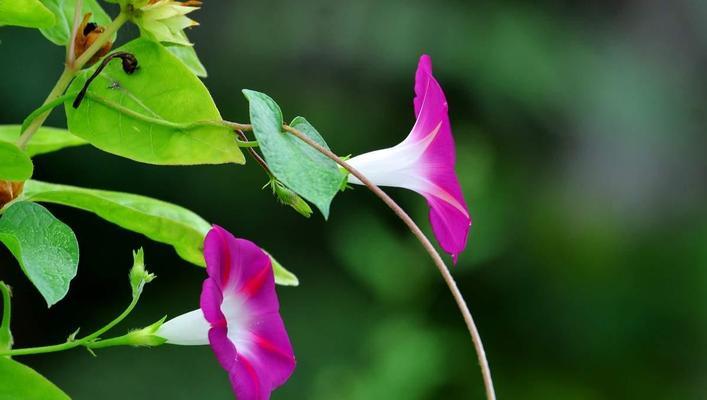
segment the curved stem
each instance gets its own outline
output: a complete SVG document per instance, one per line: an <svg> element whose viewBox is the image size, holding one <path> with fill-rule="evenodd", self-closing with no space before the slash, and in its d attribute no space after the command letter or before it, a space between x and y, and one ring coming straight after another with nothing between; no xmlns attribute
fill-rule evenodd
<svg viewBox="0 0 707 400"><path fill-rule="evenodd" d="M173 122L160 118L146 115L94 94L86 91L85 97L100 104L134 119L148 123L166 127L171 129L186 130L194 129L207 126L215 126L232 128L233 123L222 121L211 121L207 120L188 123L181 123ZM23 122L21 130L24 131L44 114L50 111L56 107L68 101L74 101L82 92L69 92L57 97L38 108L28 115ZM250 148L259 147L258 141L250 141L246 138L241 137L236 139L236 144L242 148ZM235 126L241 126L239 123Z"/></svg>
<svg viewBox="0 0 707 400"><path fill-rule="evenodd" d="M1 281L0 282L0 292L2 293L3 305L2 321L0 324L0 350L7 350L11 349L13 341L10 327L11 321L11 291L8 285Z"/></svg>
<svg viewBox="0 0 707 400"><path fill-rule="evenodd" d="M114 327L127 317L130 314L137 304L139 300L141 292L137 292L128 306L121 314L109 323L102 328L87 336L79 340L84 344L92 341L100 337L100 336Z"/></svg>
<svg viewBox="0 0 707 400"><path fill-rule="evenodd" d="M247 149L251 156L261 167L267 174L271 179L275 178L271 171L265 160L252 148ZM248 138L244 131L240 129L233 130L236 132L242 141L248 142ZM254 142L257 144L257 141ZM238 142L241 143L243 142Z"/></svg>
<svg viewBox="0 0 707 400"><path fill-rule="evenodd" d="M78 92L73 93L67 93L56 98L51 101L47 102L35 110L26 117L22 124L21 131L26 131L29 126L38 118L45 113L52 110L63 103L76 97Z"/></svg>
<svg viewBox="0 0 707 400"><path fill-rule="evenodd" d="M448 287L462 314L470 334L472 341L477 353L486 392L486 399L492 400L496 398L490 369L480 335L467 305L455 281L441 257L429 240L412 219L396 202L381 189L349 164L336 155L296 129L286 125L284 129L332 160L348 171L363 183L377 196L405 223L422 245L434 262Z"/></svg>
<svg viewBox="0 0 707 400"><path fill-rule="evenodd" d="M131 302L125 310L117 317L105 326L89 335L80 339L55 345L44 346L11 350L5 351L0 351L0 356L17 356L48 353L63 351L82 346L91 347L90 344L100 337L103 334L114 327L128 316L137 304L140 297L139 291L133 298Z"/></svg>

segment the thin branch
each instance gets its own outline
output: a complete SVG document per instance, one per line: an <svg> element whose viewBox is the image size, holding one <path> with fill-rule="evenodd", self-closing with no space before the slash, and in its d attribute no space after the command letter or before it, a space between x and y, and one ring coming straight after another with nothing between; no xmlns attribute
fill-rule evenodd
<svg viewBox="0 0 707 400"><path fill-rule="evenodd" d="M0 357L7 356L18 356L49 353L58 352L68 350L89 344L124 320L133 310L138 303L141 293L139 292L135 295L134 295L131 302L125 310L121 314L106 325L89 335L77 340L70 340L64 343L54 345L8 350L0 349Z"/></svg>
<svg viewBox="0 0 707 400"><path fill-rule="evenodd" d="M476 351L484 383L487 400L496 400L491 373L480 336L469 309L455 281L441 257L432 244L408 214L389 196L381 189L348 163L295 128L285 125L284 129L324 155L331 159L344 168L361 181L393 211L408 227L419 241L435 263L457 304L463 316Z"/></svg>
<svg viewBox="0 0 707 400"><path fill-rule="evenodd" d="M11 331L11 290L9 286L0 280L0 291L2 295L3 305L2 321L0 324L0 350L7 350L11 349L13 342Z"/></svg>
<svg viewBox="0 0 707 400"><path fill-rule="evenodd" d="M251 156L264 170L271 178L274 176L271 171L266 162L252 147L248 147L247 150ZM239 135L242 141L239 143L250 143L248 138L244 131L239 129L233 130Z"/></svg>

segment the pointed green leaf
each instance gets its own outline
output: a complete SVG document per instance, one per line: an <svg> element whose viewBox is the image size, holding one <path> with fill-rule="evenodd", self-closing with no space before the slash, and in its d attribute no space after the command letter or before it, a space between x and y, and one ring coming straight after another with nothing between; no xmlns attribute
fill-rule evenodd
<svg viewBox="0 0 707 400"><path fill-rule="evenodd" d="M38 0L24 0L20 1L14 0L0 0L0 26L4 25L8 25L32 28L49 28L55 24L55 15L48 9Z"/></svg>
<svg viewBox="0 0 707 400"><path fill-rule="evenodd" d="M132 75L127 75L123 70L120 62L111 63L92 84L87 97L77 110L66 104L69 128L72 133L85 139L102 150L141 162L165 165L188 165L201 164L244 163L244 157L237 145L233 132L228 127L214 126L183 127L189 124L207 121L218 122L222 119L208 91L200 80L172 54L159 44L147 39L136 39L118 50L135 54L140 66ZM81 89L89 75L93 73L92 68L78 76L71 85L70 91L77 91ZM109 104L129 109L132 113L128 113ZM97 101L90 96L95 96L106 101ZM150 120L142 119L138 116L148 116ZM153 121L163 121L162 125Z"/></svg>
<svg viewBox="0 0 707 400"><path fill-rule="evenodd" d="M325 218L328 218L330 203L338 192L344 178L336 163L309 146L297 138L283 131L283 117L279 106L268 96L262 93L249 90L242 91L250 103L250 119L261 150L273 174L284 184L292 190L317 206ZM324 140L314 127L301 116L293 120L291 125L323 146L328 148Z"/></svg>
<svg viewBox="0 0 707 400"><path fill-rule="evenodd" d="M63 46L67 44L70 39L76 5L76 0L41 0L44 5L55 15L56 23L48 28L41 29L41 33L49 40L57 45ZM82 16L86 13L92 13L91 21L101 26L107 26L112 20L96 0L83 0L83 11Z"/></svg>
<svg viewBox="0 0 707 400"><path fill-rule="evenodd" d="M106 220L129 230L140 233L157 242L172 245L180 256L191 263L203 266L203 240L211 225L196 214L180 206L143 196L133 194L75 187L48 183L31 180L25 183L24 199L39 202L59 204L91 212Z"/></svg>
<svg viewBox="0 0 707 400"><path fill-rule="evenodd" d="M31 178L33 171L33 165L28 155L18 148L15 144L2 141L0 141L0 180L15 181L21 181Z"/></svg>
<svg viewBox="0 0 707 400"><path fill-rule="evenodd" d="M26 148L25 153L30 157L37 155L54 152L64 148L89 144L86 141L72 134L64 129L45 127L41 127L32 137ZM0 141L13 143L16 142L20 135L21 125L0 125Z"/></svg>
<svg viewBox="0 0 707 400"><path fill-rule="evenodd" d="M30 180L25 183L23 199L34 201L58 204L80 209L94 213L100 217L125 229L140 233L155 241L171 245L184 260L200 266L204 266L203 249L204 238L211 228L210 224L198 215L182 207L162 201L139 195L54 184ZM298 279L274 260L273 264L277 284L290 285Z"/></svg>
<svg viewBox="0 0 707 400"><path fill-rule="evenodd" d="M299 281L296 275L284 268L273 256L266 252L270 257L272 266L274 273L276 283L283 286L299 286Z"/></svg>
<svg viewBox="0 0 707 400"><path fill-rule="evenodd" d="M70 400L70 397L44 377L32 369L20 363L8 358L0 357L0 400Z"/></svg>
<svg viewBox="0 0 707 400"><path fill-rule="evenodd" d="M0 242L4 243L19 262L24 272L46 300L47 304L51 306L61 300L68 292L70 283L77 273L79 258L79 252L78 243L72 229L57 219L46 208L34 203L21 201L14 203L8 207L0 219Z"/></svg>
<svg viewBox="0 0 707 400"><path fill-rule="evenodd" d="M201 62L197 54L194 46L170 45L165 47L196 75L203 78L207 78L207 72L204 66ZM183 32L182 35L186 36Z"/></svg>

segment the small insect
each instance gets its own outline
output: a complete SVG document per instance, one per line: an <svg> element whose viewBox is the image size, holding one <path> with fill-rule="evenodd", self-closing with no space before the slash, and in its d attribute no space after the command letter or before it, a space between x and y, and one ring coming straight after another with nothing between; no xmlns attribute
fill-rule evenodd
<svg viewBox="0 0 707 400"><path fill-rule="evenodd" d="M95 72L88 78L82 89L75 99L73 105L75 109L79 107L85 96L89 87L95 78L103 71L110 61L117 58L121 59L124 72L129 75L133 74L139 67L137 58L133 54L126 52L114 52L106 57L97 68ZM108 88L120 88L120 83L114 80Z"/></svg>

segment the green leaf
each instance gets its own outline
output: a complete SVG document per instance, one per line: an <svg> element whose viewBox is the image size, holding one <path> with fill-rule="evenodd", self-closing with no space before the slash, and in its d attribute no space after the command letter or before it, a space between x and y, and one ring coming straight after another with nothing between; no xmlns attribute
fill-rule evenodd
<svg viewBox="0 0 707 400"><path fill-rule="evenodd" d="M41 0L44 5L56 16L56 22L53 26L41 29L41 33L49 40L57 45L64 46L68 43L70 39L76 5L76 0ZM107 26L112 20L108 14L103 9L96 0L83 0L82 18L85 13L92 13L91 21L101 26Z"/></svg>
<svg viewBox="0 0 707 400"><path fill-rule="evenodd" d="M134 74L128 75L123 71L120 63L111 63L89 88L89 94L77 110L67 103L66 108L69 128L72 133L81 137L102 150L141 162L165 165L188 165L201 164L244 163L244 157L237 145L234 134L229 128L221 126L203 126L185 128L184 125L208 121L216 122L222 119L208 91L197 77L173 55L162 46L148 39L136 39L118 50L133 53L137 58L140 66ZM92 69L82 73L71 85L70 91L79 91L89 75L93 73ZM160 124L142 119L111 106L107 102L124 107L134 113L165 122ZM105 101L96 101L96 97Z"/></svg>
<svg viewBox="0 0 707 400"><path fill-rule="evenodd" d="M23 195L25 200L58 204L80 209L94 213L100 217L125 229L140 233L155 241L171 245L184 260L204 267L203 246L204 239L212 225L196 214L182 207L173 204L139 195L54 184L31 180L26 182ZM298 279L273 259L273 264L277 284L294 285Z"/></svg>
<svg viewBox="0 0 707 400"><path fill-rule="evenodd" d="M207 78L207 71L199 59L194 46L170 45L166 45L166 48L191 70L196 75L203 78ZM180 32L185 41L189 41L184 32Z"/></svg>
<svg viewBox="0 0 707 400"><path fill-rule="evenodd" d="M0 400L70 400L70 397L44 377L29 367L8 358L0 357Z"/></svg>
<svg viewBox="0 0 707 400"><path fill-rule="evenodd" d="M15 181L21 181L31 178L33 171L33 165L28 155L18 148L15 144L2 141L0 141L0 180Z"/></svg>
<svg viewBox="0 0 707 400"><path fill-rule="evenodd" d="M276 283L283 286L299 286L299 282L298 278L294 274L283 267L273 256L266 252L270 257Z"/></svg>
<svg viewBox="0 0 707 400"><path fill-rule="evenodd" d="M206 234L211 227L209 223L193 212L173 204L143 196L132 194L75 187L41 182L32 180L25 183L24 199L32 201L59 204L91 212L108 221L118 225L125 229L140 233L155 241L171 245L182 258L197 265L204 266L203 251L203 241Z"/></svg>
<svg viewBox="0 0 707 400"><path fill-rule="evenodd" d="M37 155L49 153L60 150L64 148L89 144L86 141L72 134L68 131L64 129L45 127L41 127L32 137L25 151L29 157L33 157ZM20 135L21 125L0 125L0 141L13 143L16 142Z"/></svg>
<svg viewBox="0 0 707 400"><path fill-rule="evenodd" d="M62 299L68 292L70 283L77 273L79 258L79 252L78 243L72 229L54 217L50 212L40 205L31 202L21 201L12 204L4 213L0 219L0 241L6 245L17 259L26 275L43 296L50 307Z"/></svg>
<svg viewBox="0 0 707 400"><path fill-rule="evenodd" d="M56 21L53 13L48 9L38 0L0 0L0 26L4 25L8 25L32 28L48 28L54 25Z"/></svg>
<svg viewBox="0 0 707 400"><path fill-rule="evenodd" d="M165 47L186 66L198 77L207 78L207 72L205 68L201 62L193 46L185 46L173 45Z"/></svg>
<svg viewBox="0 0 707 400"><path fill-rule="evenodd" d="M242 91L250 103L250 119L261 150L273 174L284 184L295 192L316 205L320 210L325 218L328 218L330 203L338 192L345 177L340 171L336 163L309 146L294 136L283 131L283 117L279 106L268 96L262 93L249 90ZM328 148L322 137L308 121L301 117L297 117L292 121L291 125L323 146Z"/></svg>

